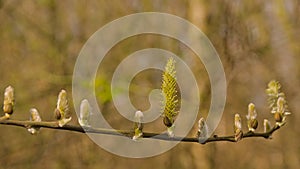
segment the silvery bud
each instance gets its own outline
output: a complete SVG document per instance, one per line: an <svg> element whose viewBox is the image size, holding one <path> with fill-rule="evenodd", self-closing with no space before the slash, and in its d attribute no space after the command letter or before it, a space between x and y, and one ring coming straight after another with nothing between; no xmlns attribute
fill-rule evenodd
<svg viewBox="0 0 300 169"><path fill-rule="evenodd" d="M200 120L198 122L198 130L197 135L198 133L198 139L199 143L201 143L205 142L206 138L207 140L208 134L208 127L204 119L205 118L200 118Z"/></svg>
<svg viewBox="0 0 300 169"><path fill-rule="evenodd" d="M135 131L133 138L133 140L136 140L142 137L143 133L142 131L143 129L143 118L144 116L142 111L136 111L135 114L134 121L135 119L134 126L134 133Z"/></svg>
<svg viewBox="0 0 300 169"><path fill-rule="evenodd" d="M80 111L79 124L82 126L89 126L89 121L91 110L90 104L89 103L87 99L86 99L82 100L82 101L80 105Z"/></svg>
<svg viewBox="0 0 300 169"><path fill-rule="evenodd" d="M34 108L31 108L30 111L30 119L28 120L36 122L40 122L42 121L40 116L38 110ZM29 130L27 131L34 135L37 134L40 128L38 127L30 127L26 130Z"/></svg>

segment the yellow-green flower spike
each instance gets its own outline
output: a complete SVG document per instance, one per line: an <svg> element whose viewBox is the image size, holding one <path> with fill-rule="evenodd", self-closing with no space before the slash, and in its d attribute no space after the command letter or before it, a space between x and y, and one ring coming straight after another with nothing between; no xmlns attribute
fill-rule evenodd
<svg viewBox="0 0 300 169"><path fill-rule="evenodd" d="M132 139L136 141L137 140L143 136L143 116L144 118L143 112L139 111L136 111L135 114L134 121L135 119L134 126L134 135Z"/></svg>
<svg viewBox="0 0 300 169"><path fill-rule="evenodd" d="M276 122L276 125L281 126L283 126L286 122L286 116L290 114L292 114L288 111L288 107L287 102L285 99L285 95L284 93L280 91L281 87L280 83L276 81L272 80L268 85L268 87L266 90L267 96L268 94L269 105L271 109L271 113L274 114L274 118Z"/></svg>
<svg viewBox="0 0 300 169"><path fill-rule="evenodd" d="M284 111L284 107L285 101L283 97L279 97L277 101L277 103L275 109L274 118L276 122L276 124L281 125L281 124L283 121Z"/></svg>
<svg viewBox="0 0 300 169"><path fill-rule="evenodd" d="M286 101L284 97L279 97L277 101L277 111L283 114L283 116L286 116L291 114L288 110L288 106Z"/></svg>
<svg viewBox="0 0 300 169"><path fill-rule="evenodd" d="M91 110L90 104L89 103L87 99L86 99L82 100L82 101L80 105L80 116L78 120L80 125L83 126L87 126L85 127L89 126L89 121Z"/></svg>
<svg viewBox="0 0 300 169"><path fill-rule="evenodd" d="M285 97L279 97L277 101L276 107L274 109L274 118L276 122L276 125L283 126L285 124L286 116L290 114L290 113L287 109L287 104L284 98Z"/></svg>
<svg viewBox="0 0 300 169"><path fill-rule="evenodd" d="M286 104L285 99L283 97L279 97L277 101L277 111L283 113L284 113L285 109L284 105Z"/></svg>
<svg viewBox="0 0 300 169"><path fill-rule="evenodd" d="M246 115L248 128L250 132L251 130L253 133L258 126L258 122L256 118L257 117L257 113L255 107L256 106L252 103L251 102L248 106L248 114Z"/></svg>
<svg viewBox="0 0 300 169"><path fill-rule="evenodd" d="M268 85L268 89L267 87L266 92L268 95L272 95L277 96L280 92L281 84L277 81L273 80L269 82Z"/></svg>
<svg viewBox="0 0 300 169"><path fill-rule="evenodd" d="M277 81L273 80L268 83L268 88L266 89L266 93L268 96L269 107L270 107L272 112L274 113L274 110L276 106L277 99L280 97L284 97L284 92L283 94L280 90L281 88L281 84Z"/></svg>
<svg viewBox="0 0 300 169"><path fill-rule="evenodd" d="M10 86L8 86L5 90L4 95L3 108L3 112L4 112L6 117L9 118L12 114L14 110L15 99L14 96L14 88Z"/></svg>
<svg viewBox="0 0 300 169"><path fill-rule="evenodd" d="M40 116L38 110L34 108L31 108L30 111L30 119L28 120L36 122L40 122L42 121ZM33 135L37 134L40 128L38 127L29 127L27 130Z"/></svg>
<svg viewBox="0 0 300 169"><path fill-rule="evenodd" d="M172 58L170 58L167 63L165 67L165 70L162 76L162 84L161 88L162 90L162 94L164 98L162 102L164 106L162 109L163 123L167 126L168 130L168 135L171 137L175 136L174 135L173 131L175 126L174 125L174 119L178 113L178 99L176 85L176 77L175 64L175 60Z"/></svg>
<svg viewBox="0 0 300 169"><path fill-rule="evenodd" d="M67 98L67 94L65 90L61 90L61 91L58 96L57 104L54 114L55 112L55 116L58 121L58 125L61 127L68 123L70 120L71 122L71 115L69 111L69 107Z"/></svg>
<svg viewBox="0 0 300 169"><path fill-rule="evenodd" d="M235 141L239 141L241 140L243 136L242 127L241 118L239 114L235 114L234 121L234 129Z"/></svg>

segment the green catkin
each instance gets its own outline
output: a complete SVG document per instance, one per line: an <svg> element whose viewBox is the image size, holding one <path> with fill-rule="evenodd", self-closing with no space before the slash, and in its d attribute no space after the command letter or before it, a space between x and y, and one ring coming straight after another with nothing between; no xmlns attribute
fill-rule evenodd
<svg viewBox="0 0 300 169"><path fill-rule="evenodd" d="M176 77L175 64L175 60L172 58L170 58L167 63L165 67L165 70L162 76L162 87L161 85L162 93L164 99L162 102L165 107L162 108L162 114L164 118L163 122L168 128L172 126L173 125L175 116L178 114L178 110L176 110L178 106L178 98L177 94L178 92L176 86Z"/></svg>

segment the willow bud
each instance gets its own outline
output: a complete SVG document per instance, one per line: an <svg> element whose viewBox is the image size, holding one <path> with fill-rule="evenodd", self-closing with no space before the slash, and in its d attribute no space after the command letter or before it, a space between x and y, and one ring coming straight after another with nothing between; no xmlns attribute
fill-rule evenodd
<svg viewBox="0 0 300 169"><path fill-rule="evenodd" d="M135 131L133 138L133 140L136 140L142 137L143 133L142 131L143 129L143 116L144 118L143 112L139 111L136 111L134 119L135 119L134 126L134 133Z"/></svg>
<svg viewBox="0 0 300 169"><path fill-rule="evenodd" d="M197 135L198 133L198 139L199 143L204 143L208 136L208 127L204 119L205 118L200 118L200 120L198 122L198 130Z"/></svg>
<svg viewBox="0 0 300 169"><path fill-rule="evenodd" d="M85 100L82 100L80 107L80 111L79 124L82 126L89 126L89 119L91 111L91 108L89 103L88 100L84 99Z"/></svg>
<svg viewBox="0 0 300 169"><path fill-rule="evenodd" d="M61 127L63 126L71 120L71 115L69 111L69 107L67 98L67 94L65 90L61 90L61 91L58 96L57 104L56 108L54 112L55 116L58 121L59 126Z"/></svg>
<svg viewBox="0 0 300 169"><path fill-rule="evenodd" d="M242 127L241 118L239 114L235 114L234 123L234 129L235 141L239 141L241 140L243 136Z"/></svg>
<svg viewBox="0 0 300 169"><path fill-rule="evenodd" d="M34 108L31 108L30 111L30 119L28 120L36 122L40 122L42 121L40 116L38 110ZM30 127L26 130L29 130L27 131L34 135L37 134L40 128L41 127Z"/></svg>
<svg viewBox="0 0 300 169"><path fill-rule="evenodd" d="M248 106L248 113L246 117L247 119L247 123L249 131L250 131L254 132L255 130L258 126L258 122L256 118L257 117L257 113L255 107L256 106L252 103L251 102Z"/></svg>
<svg viewBox="0 0 300 169"><path fill-rule="evenodd" d="M13 112L14 110L15 99L14 96L14 88L10 86L8 86L5 90L4 95L3 110L3 111L8 118Z"/></svg>
<svg viewBox="0 0 300 169"><path fill-rule="evenodd" d="M264 131L265 133L270 131L271 130L271 126L269 121L266 119L264 119Z"/></svg>

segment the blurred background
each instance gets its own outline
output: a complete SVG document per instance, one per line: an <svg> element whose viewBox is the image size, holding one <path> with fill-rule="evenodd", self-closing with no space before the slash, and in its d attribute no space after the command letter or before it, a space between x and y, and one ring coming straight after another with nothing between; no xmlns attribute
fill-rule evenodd
<svg viewBox="0 0 300 169"><path fill-rule="evenodd" d="M274 125L274 120L269 112L265 90L268 82L273 79L279 80L287 97L292 115L288 117L286 125L273 135L273 139L269 140L261 138L245 139L237 143L218 142L201 145L194 143L181 143L171 150L158 156L142 159L132 159L116 156L98 147L87 135L66 131L42 129L38 135L32 136L24 129L19 127L0 125L0 168L31 168L54 168L58 169L69 168L115 168L180 168L233 168L295 169L300 166L300 130L296 124L300 119L297 109L299 103L300 69L300 0L279 0L271 1L255 0L251 1L229 0L210 0L172 1L148 0L74 1L68 0L64 1L46 0L34 1L0 0L0 88L2 92L10 84L16 89L16 109L13 119L25 120L29 118L29 108L36 107L40 112L43 120L54 120L53 113L58 92L63 88L68 91L71 104L72 75L77 56L86 41L93 33L106 24L120 17L138 12L163 12L176 15L193 23L205 33L217 50L224 66L228 86L226 106L220 123L215 133L219 135L233 135L233 115L239 112L243 118L244 130L246 131L245 118L248 103L253 102L257 106L259 125L258 131L262 131L263 118L268 118ZM107 119L115 128L128 129L132 124L122 119L115 109L111 101L110 88L111 77L116 66L127 56L135 51L152 47L166 49L187 60L198 81L202 100L199 115L206 116L210 103L210 85L205 67L187 47L173 39L155 35L142 35L129 38L116 45L106 56L98 71L96 82L96 90L98 101ZM130 95L132 103L139 109L146 109L149 105L147 98L151 89L160 87L161 79L161 72L155 69L139 73L132 82ZM147 130L158 131L165 129L160 119L148 125ZM77 118L74 112L71 124L77 125ZM196 135L196 124L190 134Z"/></svg>

